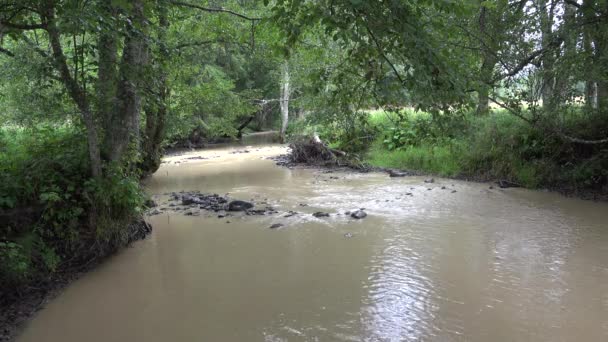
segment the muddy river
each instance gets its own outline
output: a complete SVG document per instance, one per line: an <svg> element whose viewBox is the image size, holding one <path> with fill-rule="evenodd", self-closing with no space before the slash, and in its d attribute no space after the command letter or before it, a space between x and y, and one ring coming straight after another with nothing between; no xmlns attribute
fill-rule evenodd
<svg viewBox="0 0 608 342"><path fill-rule="evenodd" d="M142 341L150 342L181 341L608 341L608 204L566 198L557 194L516 189L490 189L489 185L440 179L428 185L422 177L390 178L381 172L367 174L280 167L266 158L286 152L285 146L273 145L218 147L167 158L157 173L147 181L147 189L161 205L161 213L147 218L154 228L151 236L116 255L94 271L79 279L48 305L27 325L17 341L75 342ZM194 190L267 203L279 213L253 216L236 213L223 217L211 211L189 216L166 205L171 192ZM364 207L368 217L356 220L343 213ZM330 213L329 217L313 217L319 211ZM281 228L269 229L273 224L283 224Z"/></svg>

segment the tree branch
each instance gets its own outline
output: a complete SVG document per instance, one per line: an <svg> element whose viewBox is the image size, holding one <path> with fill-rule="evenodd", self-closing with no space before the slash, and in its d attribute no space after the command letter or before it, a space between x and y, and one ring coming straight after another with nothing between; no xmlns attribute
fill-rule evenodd
<svg viewBox="0 0 608 342"><path fill-rule="evenodd" d="M544 127L564 140L574 143L578 144L587 145L596 145L608 143L608 138L593 140L584 139L573 137L565 133L556 127L550 126L548 127ZM514 108L507 105L501 101L491 97L489 99L496 104L502 108L506 110L515 116L519 118L533 126L541 126L537 123L540 121L525 117L521 112L520 108Z"/></svg>
<svg viewBox="0 0 608 342"><path fill-rule="evenodd" d="M374 34L371 30L367 23L366 22L365 27L366 29L377 48L381 56L389 65L395 74L401 85L403 86L405 83L401 76L394 65L384 52L382 47Z"/></svg>
<svg viewBox="0 0 608 342"><path fill-rule="evenodd" d="M13 23L6 21L0 21L0 30L4 27L11 29L26 30L46 29L46 25L44 23L36 24L25 24Z"/></svg>
<svg viewBox="0 0 608 342"><path fill-rule="evenodd" d="M0 53L2 53L11 57L15 57L15 54L12 52L8 50L1 47L0 48Z"/></svg>
<svg viewBox="0 0 608 342"><path fill-rule="evenodd" d="M185 48L197 46L203 46L212 44L216 43L220 43L237 44L246 45L246 43L241 43L233 41L229 41L221 39L220 39L215 40L197 41L178 44L171 49L179 50Z"/></svg>
<svg viewBox="0 0 608 342"><path fill-rule="evenodd" d="M249 21L259 21L263 19L259 17L252 17L236 12L232 10L221 7L217 8L212 8L204 7L199 5L178 1L168 1L172 4L178 6L192 8L200 10L207 12L216 13L225 13L233 15Z"/></svg>

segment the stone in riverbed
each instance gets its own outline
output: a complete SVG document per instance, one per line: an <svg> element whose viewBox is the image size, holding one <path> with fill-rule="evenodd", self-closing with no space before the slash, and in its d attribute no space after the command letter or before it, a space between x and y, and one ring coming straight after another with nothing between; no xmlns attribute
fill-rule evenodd
<svg viewBox="0 0 608 342"><path fill-rule="evenodd" d="M272 225L268 228L273 229L277 229L283 227L284 225L280 223L277 223Z"/></svg>
<svg viewBox="0 0 608 342"><path fill-rule="evenodd" d="M182 198L182 205L190 205L195 204L199 202L198 199L193 196L188 195L184 195Z"/></svg>
<svg viewBox="0 0 608 342"><path fill-rule="evenodd" d="M158 206L156 202L152 199L147 199L144 204L147 208L153 208Z"/></svg>
<svg viewBox="0 0 608 342"><path fill-rule="evenodd" d="M428 183L433 183L435 182L434 178L429 178L431 179L427 179L423 182Z"/></svg>
<svg viewBox="0 0 608 342"><path fill-rule="evenodd" d="M238 200L233 200L235 201L231 201L228 205L228 210L231 211L245 211L254 207L252 203L244 201Z"/></svg>
<svg viewBox="0 0 608 342"><path fill-rule="evenodd" d="M312 214L314 217L319 218L324 217L328 217L331 215L328 213L320 212L316 212Z"/></svg>
<svg viewBox="0 0 608 342"><path fill-rule="evenodd" d="M150 211L148 215L151 216L158 215L162 213L159 209L155 209L151 211Z"/></svg>
<svg viewBox="0 0 608 342"><path fill-rule="evenodd" d="M293 211L289 211L286 215L282 216L286 218L294 216L298 214L297 212Z"/></svg>
<svg viewBox="0 0 608 342"><path fill-rule="evenodd" d="M367 213L362 210L358 210L356 211L351 213L350 216L353 218L358 219L362 219L366 217L367 215Z"/></svg>

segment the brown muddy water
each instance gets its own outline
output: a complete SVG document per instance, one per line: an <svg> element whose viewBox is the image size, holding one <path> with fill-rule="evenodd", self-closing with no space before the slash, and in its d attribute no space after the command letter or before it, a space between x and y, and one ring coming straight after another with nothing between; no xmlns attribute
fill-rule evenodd
<svg viewBox="0 0 608 342"><path fill-rule="evenodd" d="M277 209L279 214L260 216L235 215L223 218L209 212L194 217L170 210L148 218L155 230L149 238L127 249L76 282L38 314L23 331L18 341L104 342L111 341L479 341L608 341L608 204L566 198L556 194L515 189L490 189L488 185L440 179L428 185L419 177L392 179L381 173L364 174L278 167L266 157L285 153L285 147L268 145L248 147L249 153L232 153L244 147L225 147L170 157L147 183L147 189L162 204L170 192L198 190L202 192L227 194L236 199L266 201ZM364 207L369 217L358 221L348 217L343 212ZM330 218L315 218L310 214L319 210L331 213ZM268 229L274 223L285 224L281 229ZM300 214L284 218L290 209Z"/></svg>

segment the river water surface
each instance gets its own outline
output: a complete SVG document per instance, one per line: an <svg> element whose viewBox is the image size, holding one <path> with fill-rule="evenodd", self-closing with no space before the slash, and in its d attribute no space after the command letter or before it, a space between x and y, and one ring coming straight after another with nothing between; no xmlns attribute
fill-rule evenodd
<svg viewBox="0 0 608 342"><path fill-rule="evenodd" d="M236 153L244 147L224 147L169 157L147 184L147 190L162 204L170 192L198 190L207 193L229 194L232 198L267 202L280 213L262 216L236 215L220 218L213 212L190 217L170 209L148 218L155 230L148 239L134 244L76 282L55 299L26 326L18 341L76 342L141 341L208 341L212 342L251 341L608 341L608 204L566 198L556 194L515 189L489 189L489 185L440 179L429 185L421 177L393 178L381 173L366 174L279 167L267 157L284 153L286 148L278 145L247 146L249 153ZM350 218L343 212L364 207L369 216L361 221ZM319 210L331 213L330 218L315 218L310 214ZM285 224L281 229L268 229L274 223ZM287 211L298 211L297 215L285 218Z"/></svg>

